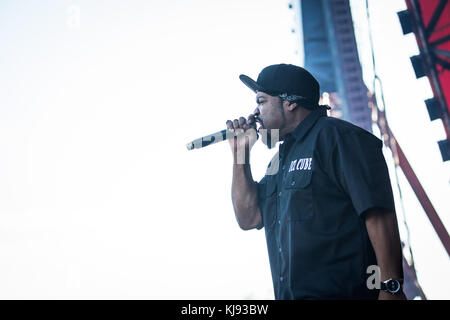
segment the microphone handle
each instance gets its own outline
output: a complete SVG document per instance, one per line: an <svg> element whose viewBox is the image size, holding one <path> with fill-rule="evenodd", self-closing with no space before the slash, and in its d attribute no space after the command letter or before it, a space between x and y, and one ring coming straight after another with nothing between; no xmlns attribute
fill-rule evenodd
<svg viewBox="0 0 450 320"><path fill-rule="evenodd" d="M202 148L212 144L226 140L230 138L234 137L234 133L226 129L214 133L200 138L199 138L190 142L186 145L187 149L190 150ZM228 136L227 138L227 134L228 132Z"/></svg>

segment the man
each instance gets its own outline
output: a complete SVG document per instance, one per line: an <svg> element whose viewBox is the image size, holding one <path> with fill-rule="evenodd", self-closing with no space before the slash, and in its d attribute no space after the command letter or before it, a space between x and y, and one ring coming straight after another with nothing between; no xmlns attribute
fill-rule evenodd
<svg viewBox="0 0 450 320"><path fill-rule="evenodd" d="M405 299L401 286L403 277L401 248L393 198L387 167L382 152L382 142L370 133L348 122L327 116L326 107L318 105L320 94L319 84L309 72L297 66L282 64L265 67L261 72L256 82L243 74L239 78L256 93L257 108L247 119L242 118L227 121L227 128L241 134L230 141L233 157L232 201L238 223L243 230L266 228L265 232L275 295L277 299ZM256 130L256 122L260 123L262 129L277 130L281 141L278 153L270 164L267 173L259 183L252 180L249 152L256 141L256 134L246 134ZM368 266L378 266L381 290L368 288ZM238 156L241 150L246 150L246 157L240 162ZM272 148L269 138L267 145Z"/></svg>

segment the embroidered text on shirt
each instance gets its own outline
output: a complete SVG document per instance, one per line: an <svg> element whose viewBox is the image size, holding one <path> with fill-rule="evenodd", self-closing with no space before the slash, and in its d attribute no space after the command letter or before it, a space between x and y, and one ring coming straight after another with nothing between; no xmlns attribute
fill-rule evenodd
<svg viewBox="0 0 450 320"><path fill-rule="evenodd" d="M298 159L291 161L290 167L288 172L294 171L297 170L311 170L312 158L301 158L303 159Z"/></svg>

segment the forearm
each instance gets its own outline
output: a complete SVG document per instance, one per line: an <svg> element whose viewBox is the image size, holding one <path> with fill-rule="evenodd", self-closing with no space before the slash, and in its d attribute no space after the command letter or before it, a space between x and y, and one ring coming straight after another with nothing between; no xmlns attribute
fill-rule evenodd
<svg viewBox="0 0 450 320"><path fill-rule="evenodd" d="M252 177L250 166L249 164L238 164L234 163L233 166L232 193L232 200L236 218L240 227L245 230L257 227L261 222L261 215L259 210L258 201L257 185L254 181Z"/></svg>
<svg viewBox="0 0 450 320"><path fill-rule="evenodd" d="M365 219L367 231L376 255L378 265L380 269L381 282L390 278L399 279L403 279L402 258L402 253L400 240L397 221L395 212L378 209L372 209L366 213L366 219Z"/></svg>

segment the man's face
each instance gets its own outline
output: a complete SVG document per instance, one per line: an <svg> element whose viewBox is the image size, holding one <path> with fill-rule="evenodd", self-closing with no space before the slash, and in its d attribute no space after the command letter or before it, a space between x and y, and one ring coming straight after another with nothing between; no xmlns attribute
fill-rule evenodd
<svg viewBox="0 0 450 320"><path fill-rule="evenodd" d="M261 126L265 129L281 129L285 126L286 122L286 118L285 113L283 107L283 101L281 98L269 95L263 92L257 92L256 97L257 107L254 111L254 114L258 116L262 121Z"/></svg>
<svg viewBox="0 0 450 320"><path fill-rule="evenodd" d="M262 129L267 129L267 139L262 139L269 149L273 147L272 138L273 137L279 137L279 133L275 136L273 130L281 130L285 127L286 123L286 117L283 105L283 101L281 98L269 95L263 92L258 92L256 96L257 107L253 113L258 116L260 124ZM274 139L278 140L277 138Z"/></svg>

